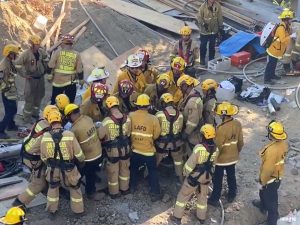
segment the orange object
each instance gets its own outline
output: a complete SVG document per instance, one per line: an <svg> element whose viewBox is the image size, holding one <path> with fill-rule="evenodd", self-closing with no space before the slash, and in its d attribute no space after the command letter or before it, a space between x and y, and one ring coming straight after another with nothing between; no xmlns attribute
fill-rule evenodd
<svg viewBox="0 0 300 225"><path fill-rule="evenodd" d="M244 65L245 65L250 62L251 58L251 53L245 51L241 51L241 52L236 53L231 56L231 65L238 67L240 67Z"/></svg>

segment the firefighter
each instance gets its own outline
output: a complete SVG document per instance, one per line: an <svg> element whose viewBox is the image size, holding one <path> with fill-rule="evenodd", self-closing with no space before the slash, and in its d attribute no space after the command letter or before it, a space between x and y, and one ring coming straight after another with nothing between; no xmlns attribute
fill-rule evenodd
<svg viewBox="0 0 300 225"><path fill-rule="evenodd" d="M142 62L141 69L142 73L144 74L145 80L147 84L155 84L157 77L159 74L157 70L153 67L151 65L149 52L143 49L139 49L137 53L137 54Z"/></svg>
<svg viewBox="0 0 300 225"><path fill-rule="evenodd" d="M238 161L240 153L244 144L243 139L242 124L237 120L232 117L238 113L238 107L228 102L222 102L216 106L216 114L220 116L222 123L217 126L216 131L216 137L215 141L219 150L219 154L216 160L216 164L215 171L213 178L213 191L208 201L209 205L217 206L221 195L224 170L226 170L228 187L228 191L227 200L229 203L233 202L236 196L237 189L236 182L235 170L235 166Z"/></svg>
<svg viewBox="0 0 300 225"><path fill-rule="evenodd" d="M284 10L278 18L281 19L281 22L277 28L272 42L270 46L267 49L268 58L264 76L264 83L267 84L271 84L271 85L275 84L274 79L276 80L281 79L281 77L276 75L275 74L278 59L282 58L290 42L291 38L295 38L296 34L294 33L290 35L291 30L290 25L291 25L291 21L294 16L292 11L288 9L284 9Z"/></svg>
<svg viewBox="0 0 300 225"><path fill-rule="evenodd" d="M106 169L108 181L108 188L109 194L113 199L119 197L120 193L125 195L130 193L129 188L129 183L130 173L129 169L130 163L130 142L131 122L129 117L125 114L120 111L119 106L119 100L115 96L111 96L106 99L106 104L109 111L109 115L104 119L102 123L106 130L105 138L103 144L106 154L108 160L106 165Z"/></svg>
<svg viewBox="0 0 300 225"><path fill-rule="evenodd" d="M50 131L50 126L47 120L49 114L53 111L58 111L57 107L53 105L49 105L44 108L43 114L43 118L39 119L33 126L30 133L24 140L22 144L21 153L22 161L31 171L31 175L30 182L28 186L23 193L22 193L16 198L12 204L14 206L25 206L29 204L39 193L47 187L45 176L45 166L40 157L40 152L41 140L42 136L46 131Z"/></svg>
<svg viewBox="0 0 300 225"><path fill-rule="evenodd" d="M145 77L141 70L142 62L137 54L134 54L129 56L126 62L126 68L124 69L118 74L116 83L113 92L114 93L118 92L118 85L121 80L129 80L133 83L134 87L134 90L138 93L143 93L146 87L146 82Z"/></svg>
<svg viewBox="0 0 300 225"><path fill-rule="evenodd" d="M118 92L113 95L118 98L119 104L120 111L127 114L135 110L135 107L134 103L136 100L138 94L134 91L134 87L132 82L129 80L123 80L119 82L118 88Z"/></svg>
<svg viewBox="0 0 300 225"><path fill-rule="evenodd" d="M173 95L175 104L178 104L179 102L182 98L182 93L180 89L177 85L177 81L180 77L184 75L185 65L186 64L183 58L179 57L175 57L171 63L171 70L167 72L165 72L169 75L171 82L170 86L168 91Z"/></svg>
<svg viewBox="0 0 300 225"><path fill-rule="evenodd" d="M85 115L81 115L79 106L71 103L65 107L64 112L65 117L69 120L72 124L71 132L73 132L80 145L85 157L84 167L80 168L81 174L85 176L86 183L85 187L85 191L88 198L97 201L101 200L103 197L102 193L96 192L96 172L103 160L102 155L102 148L101 143L98 137L97 130L91 118Z"/></svg>
<svg viewBox="0 0 300 225"><path fill-rule="evenodd" d="M197 198L197 211L196 215L201 225L205 223L207 208L207 198L209 185L211 181L213 173L214 167L214 162L218 154L218 150L214 140L216 136L216 132L214 127L210 124L206 124L201 127L200 131L202 138L202 142L195 146L192 154L189 158L185 164L183 172L186 178L178 194L173 214L170 218L177 224L181 224L181 220L183 216L186 204L194 193L196 192Z"/></svg>
<svg viewBox="0 0 300 225"><path fill-rule="evenodd" d="M70 104L70 102L69 97L65 94L60 94L56 96L55 100L55 104L59 110L60 114L61 112L62 118L62 126L65 127L65 126L68 122L69 121L65 118L64 111L65 107L69 104Z"/></svg>
<svg viewBox="0 0 300 225"><path fill-rule="evenodd" d="M27 220L25 216L25 212L22 208L18 207L12 207L7 211L5 216L1 218L0 219L0 223L1 223L5 225L23 225L26 220Z"/></svg>
<svg viewBox="0 0 300 225"><path fill-rule="evenodd" d="M201 86L203 94L203 115L204 123L206 123L211 124L215 126L216 124L215 117L215 113L214 111L217 100L216 95L216 91L218 87L218 83L215 80L211 79L205 79L201 84Z"/></svg>
<svg viewBox="0 0 300 225"><path fill-rule="evenodd" d="M59 188L61 185L70 191L70 200L71 208L75 215L79 215L84 212L84 208L82 195L80 187L80 181L81 177L76 165L76 161L79 163L84 163L85 157L75 136L72 132L63 130L61 123L61 114L56 111L52 111L47 118L48 121L51 126L51 130L49 132L45 132L41 140L41 158L47 166L46 173L46 179L49 185L47 196L47 204L46 209L50 214L50 219L54 219L58 209L59 197Z"/></svg>
<svg viewBox="0 0 300 225"><path fill-rule="evenodd" d="M156 81L156 84L152 84L148 85L145 91L145 95L146 94L150 97L151 109L152 113L154 114L159 111L161 110L161 103L160 99L163 94L167 92L170 87L171 80L170 79L169 75L165 73L159 75Z"/></svg>
<svg viewBox="0 0 300 225"><path fill-rule="evenodd" d="M169 93L164 93L160 98L161 104L162 106L161 111L157 112L155 116L158 118L161 128L161 133L159 138L155 142L157 153L156 152L157 167L165 156L166 157L170 153L172 157L174 162L175 172L180 181L183 182L182 167L183 169L183 157L182 148L183 142L181 138L181 133L183 125L183 115L179 110L174 107L174 101L173 96Z"/></svg>
<svg viewBox="0 0 300 225"><path fill-rule="evenodd" d="M196 42L197 41L192 40L191 38L192 30L189 26L185 25L180 30L181 39L174 45L172 52L170 56L171 62L177 56L179 56L185 60L186 65L185 70L184 69L185 74L195 77L196 70L194 69L195 60L199 58L199 48Z"/></svg>
<svg viewBox="0 0 300 225"><path fill-rule="evenodd" d="M150 193L151 201L155 202L161 199L161 194L156 163L155 153L156 151L154 144L154 142L159 136L161 132L159 121L154 115L149 114L147 110L150 105L150 100L149 96L145 94L142 94L138 96L136 103L138 110L129 114L132 123L131 128L131 142L132 150L130 170L130 185L132 190L135 191L137 187L137 181L138 177L139 167L145 164L147 168L149 175Z"/></svg>
<svg viewBox="0 0 300 225"><path fill-rule="evenodd" d="M254 206L258 207L262 213L268 213L267 224L270 225L277 225L277 221L279 217L278 208L278 191L284 172L284 168L285 158L287 154L288 150L288 145L286 141L287 135L281 122L273 120L268 124L267 129L268 133L268 137L270 141L259 153L262 161L261 168L260 166L259 181L260 187L259 194L260 200L255 200L252 202Z"/></svg>
<svg viewBox="0 0 300 225"><path fill-rule="evenodd" d="M84 80L83 67L81 59L80 54L73 49L74 37L71 35L67 34L62 37L62 42L61 49L56 50L51 56L48 66L47 74L46 76L48 81L52 83L52 91L51 104L54 104L56 96L64 92L69 98L71 103L73 103L75 99L76 95L76 84L78 81L81 86L84 84Z"/></svg>
<svg viewBox="0 0 300 225"><path fill-rule="evenodd" d="M0 63L0 90L2 94L2 99L4 107L4 116L0 124L0 139L7 139L11 138L5 133L5 130L10 131L17 131L18 129L15 123L14 118L17 112L17 90L15 82L15 77L17 76L17 72L13 62L16 58L20 50L19 46L11 44L7 44L3 50L3 55L4 57Z"/></svg>
<svg viewBox="0 0 300 225"><path fill-rule="evenodd" d="M203 115L202 117L203 109L203 105L202 98L200 92L196 86L198 86L199 82L193 78L187 75L184 75L179 78L177 82L177 86L179 87L183 94L183 98L181 102L180 102L178 106L179 110L183 113L185 127L182 132L182 137L185 142L186 140L186 154L190 155L195 145L200 143L201 140L199 130L203 123Z"/></svg>
<svg viewBox="0 0 300 225"><path fill-rule="evenodd" d="M108 71L104 68L106 67L100 67L93 69L93 70L87 79L87 81L90 85L95 82L99 82L103 84L106 84L107 80L108 79L110 75ZM91 86L89 86L82 96L82 102L83 102L88 98L91 96Z"/></svg>
<svg viewBox="0 0 300 225"><path fill-rule="evenodd" d="M101 83L93 83L91 86L91 97L85 100L81 106L80 108L81 114L91 117L94 122L102 121L107 114L107 110L105 104L105 99L107 98L108 94L108 86Z"/></svg>
<svg viewBox="0 0 300 225"><path fill-rule="evenodd" d="M197 16L200 32L200 64L204 66L206 65L206 60L205 62L207 50L207 44L209 44L209 51L208 60L213 60L215 57L215 49L216 41L218 33L221 33L223 29L223 19L222 10L221 6L219 2L215 0L206 0L200 7Z"/></svg>
<svg viewBox="0 0 300 225"><path fill-rule="evenodd" d="M30 48L26 50L18 57L14 63L18 71L20 71L20 75L24 77L26 81L25 84L25 104L23 110L23 118L25 123L32 123L32 118L39 119L40 108L42 100L45 95L45 91L44 76L49 58L45 50L41 48L41 38L36 35L32 35L29 39Z"/></svg>

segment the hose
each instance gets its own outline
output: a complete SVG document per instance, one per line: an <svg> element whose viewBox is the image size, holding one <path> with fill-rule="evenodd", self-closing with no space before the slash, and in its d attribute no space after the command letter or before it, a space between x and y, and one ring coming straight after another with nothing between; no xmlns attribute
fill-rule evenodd
<svg viewBox="0 0 300 225"><path fill-rule="evenodd" d="M1 173L0 174L0 179L4 178L9 177L19 172L21 172L19 171L23 169L20 169L18 164L16 160L12 161L8 161L4 160L0 162L2 162L3 163L5 167L5 171Z"/></svg>
<svg viewBox="0 0 300 225"><path fill-rule="evenodd" d="M299 84L296 90L295 95L295 100L298 107L300 110L299 97L300 83Z"/></svg>
<svg viewBox="0 0 300 225"><path fill-rule="evenodd" d="M219 203L221 207L221 220L220 225L224 225L225 214L224 211L224 207L222 203L221 199L219 199ZM214 190L210 187L212 186L209 186L210 191L212 191Z"/></svg>

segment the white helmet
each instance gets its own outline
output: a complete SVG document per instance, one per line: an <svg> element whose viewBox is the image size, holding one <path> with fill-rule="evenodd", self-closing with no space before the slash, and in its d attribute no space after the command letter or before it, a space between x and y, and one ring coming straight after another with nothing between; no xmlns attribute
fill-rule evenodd
<svg viewBox="0 0 300 225"><path fill-rule="evenodd" d="M107 78L110 76L109 72L104 68L106 67L97 67L99 68L95 68L91 73L87 79L88 84L89 83L100 80Z"/></svg>
<svg viewBox="0 0 300 225"><path fill-rule="evenodd" d="M142 60L140 58L137 54L132 54L134 55L130 55L127 60L126 62L126 66L133 68L136 68L141 66L142 64Z"/></svg>

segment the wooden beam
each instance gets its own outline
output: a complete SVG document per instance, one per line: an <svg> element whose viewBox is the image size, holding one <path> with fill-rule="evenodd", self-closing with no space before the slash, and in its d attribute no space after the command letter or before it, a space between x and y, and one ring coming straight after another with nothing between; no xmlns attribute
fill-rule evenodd
<svg viewBox="0 0 300 225"><path fill-rule="evenodd" d="M165 4L164 4L159 1L155 0L138 0L141 2L152 9L158 12L162 13L173 9L174 8L169 6Z"/></svg>
<svg viewBox="0 0 300 225"><path fill-rule="evenodd" d="M54 40L54 44L55 43L57 42L59 37L60 31L62 20L61 20L57 28ZM66 0L63 0L63 1L60 14L61 15L64 13L65 9Z"/></svg>
<svg viewBox="0 0 300 225"><path fill-rule="evenodd" d="M88 29L87 28L85 25L84 28L83 26L79 32L78 32L74 38L74 43L76 43L84 32Z"/></svg>
<svg viewBox="0 0 300 225"><path fill-rule="evenodd" d="M177 34L179 34L179 31L184 24L184 22L166 15L164 15L155 11L148 9L129 3L125 2L121 0L102 0L103 3L114 10L122 14L124 14L136 19L161 28ZM195 24L191 23L188 24L190 25L192 29L197 30L199 29Z"/></svg>
<svg viewBox="0 0 300 225"><path fill-rule="evenodd" d="M60 15L56 21L47 33L45 37L41 43L42 48L44 45L45 47L45 45L50 38L53 34L57 28L62 19L65 15L65 13L61 14L63 15Z"/></svg>

